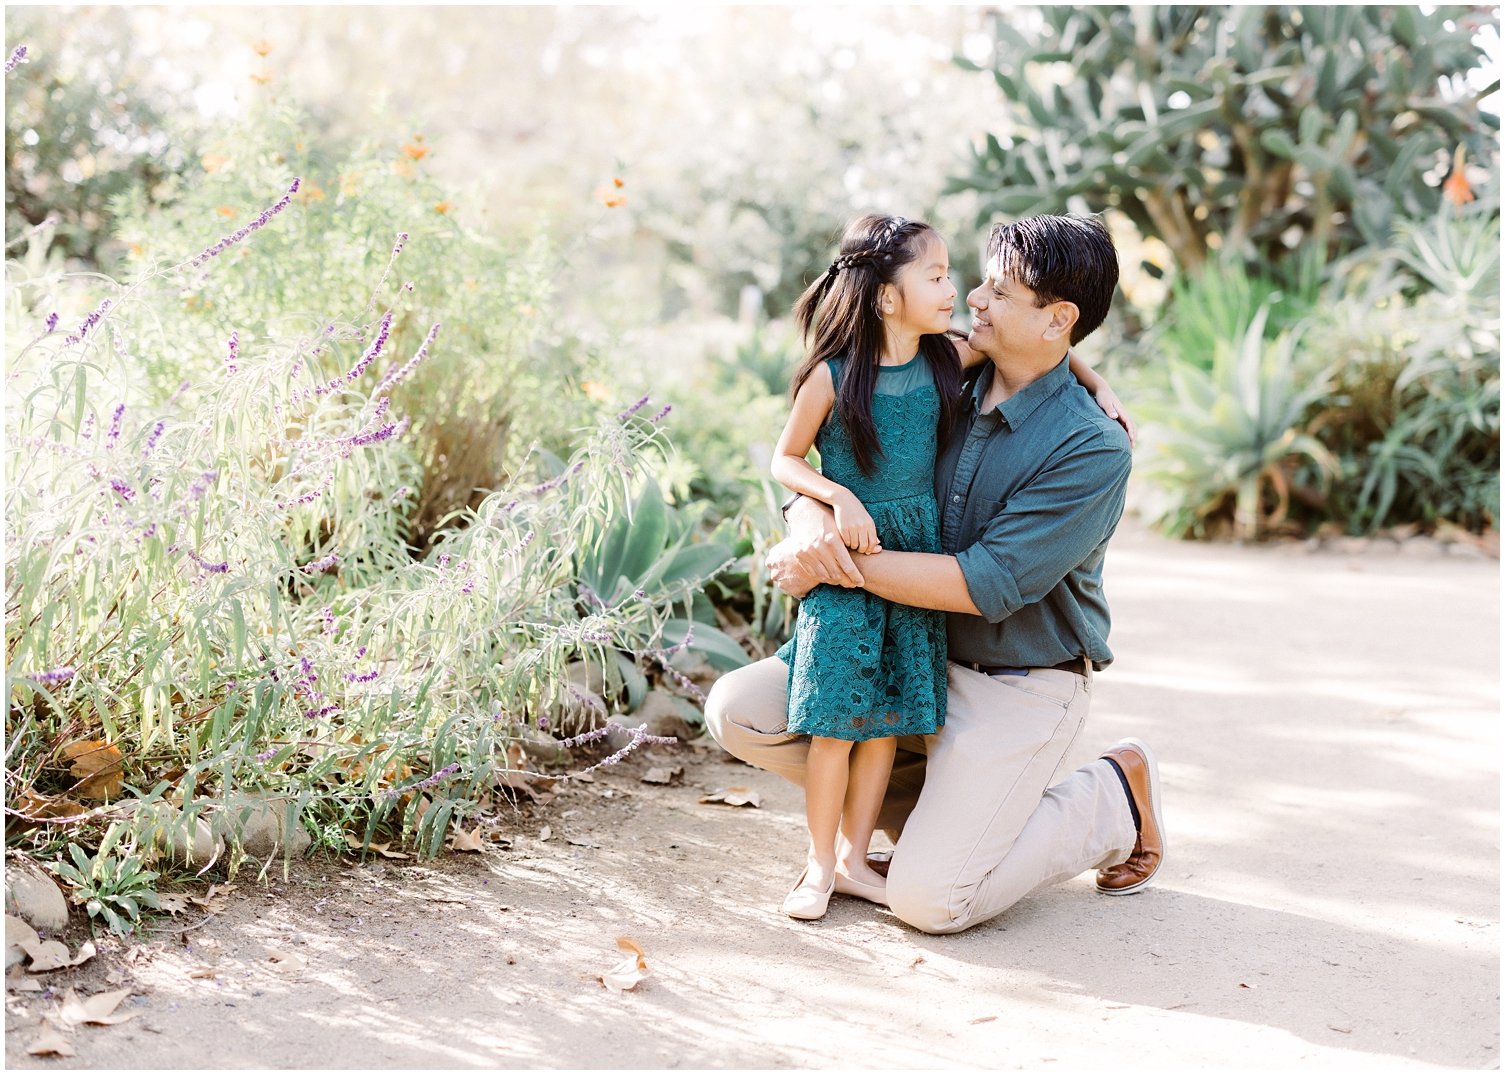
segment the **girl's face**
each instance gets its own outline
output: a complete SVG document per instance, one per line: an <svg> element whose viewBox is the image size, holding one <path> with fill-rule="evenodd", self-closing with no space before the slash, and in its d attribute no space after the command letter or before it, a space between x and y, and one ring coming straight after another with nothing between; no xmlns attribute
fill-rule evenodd
<svg viewBox="0 0 1505 1075"><path fill-rule="evenodd" d="M880 289L879 307L888 325L895 330L926 334L938 334L946 332L950 325L957 292L950 279L947 247L937 234L931 233L922 254L900 270L893 284L885 285Z"/></svg>

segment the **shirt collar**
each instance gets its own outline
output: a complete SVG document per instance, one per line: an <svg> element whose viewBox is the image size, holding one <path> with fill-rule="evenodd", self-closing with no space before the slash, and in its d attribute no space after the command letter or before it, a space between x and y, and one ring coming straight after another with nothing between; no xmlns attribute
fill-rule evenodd
<svg viewBox="0 0 1505 1075"><path fill-rule="evenodd" d="M1062 358L1058 365L994 408L1002 421L1011 430L1017 429L1047 399L1053 395L1071 378L1068 355ZM991 387L992 380L997 371L990 361L987 368L982 371L974 386L972 396L972 408L974 415L981 413L981 404Z"/></svg>

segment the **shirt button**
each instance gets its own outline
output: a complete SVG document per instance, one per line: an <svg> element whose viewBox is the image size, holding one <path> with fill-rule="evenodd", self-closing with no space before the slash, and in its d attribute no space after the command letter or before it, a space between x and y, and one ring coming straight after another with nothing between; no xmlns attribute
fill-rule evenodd
<svg viewBox="0 0 1505 1075"><path fill-rule="evenodd" d="M952 498L953 503L961 503L962 497L958 494L954 494Z"/></svg>

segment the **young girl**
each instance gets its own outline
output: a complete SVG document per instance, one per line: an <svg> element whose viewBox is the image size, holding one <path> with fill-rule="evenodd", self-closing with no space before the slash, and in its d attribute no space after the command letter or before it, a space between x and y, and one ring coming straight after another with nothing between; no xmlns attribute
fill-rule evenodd
<svg viewBox="0 0 1505 1075"><path fill-rule="evenodd" d="M938 513L933 490L937 437L949 433L963 406L962 369L985 358L947 335L958 292L950 281L947 246L929 225L899 217L867 215L847 227L835 262L799 299L793 314L807 344L807 356L792 380L793 410L776 448L771 472L785 487L830 505L842 540L852 549L939 552ZM885 879L867 865L866 856L900 736L932 734L944 724L946 705L946 624L944 613L889 602L860 590L822 584L803 598L794 635L777 654L789 665L788 732L811 736L806 773L806 811L810 841L805 870L783 902L783 912L797 919L820 919L834 891L885 903ZM1114 418L1118 404L1104 382L1071 355L1072 371ZM805 460L812 444L820 450L821 472Z"/></svg>

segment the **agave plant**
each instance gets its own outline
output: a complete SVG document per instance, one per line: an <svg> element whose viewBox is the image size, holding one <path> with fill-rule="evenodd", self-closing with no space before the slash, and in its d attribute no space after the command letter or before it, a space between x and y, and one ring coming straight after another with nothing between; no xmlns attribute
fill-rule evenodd
<svg viewBox="0 0 1505 1075"><path fill-rule="evenodd" d="M747 663L749 658L733 640L714 626L714 610L702 591L702 584L736 559L732 547L716 539L694 541L695 527L691 515L668 505L656 481L649 477L623 511L602 524L590 540L582 543L575 565L575 581L583 612L614 608L636 599L683 605L687 615L665 621L660 641L671 646L686 645L703 656L715 668L724 672Z"/></svg>
<svg viewBox="0 0 1505 1075"><path fill-rule="evenodd" d="M1302 462L1313 464L1324 480L1337 471L1334 455L1303 427L1304 414L1329 390L1330 369L1307 372L1298 358L1298 333L1284 330L1271 341L1264 338L1268 306L1261 306L1240 339L1215 343L1211 368L1204 370L1193 357L1170 356L1168 399L1145 402L1147 475L1165 494L1158 522L1174 534L1202 536L1212 518L1231 509L1234 537L1253 540L1285 520L1295 487L1294 477Z"/></svg>

